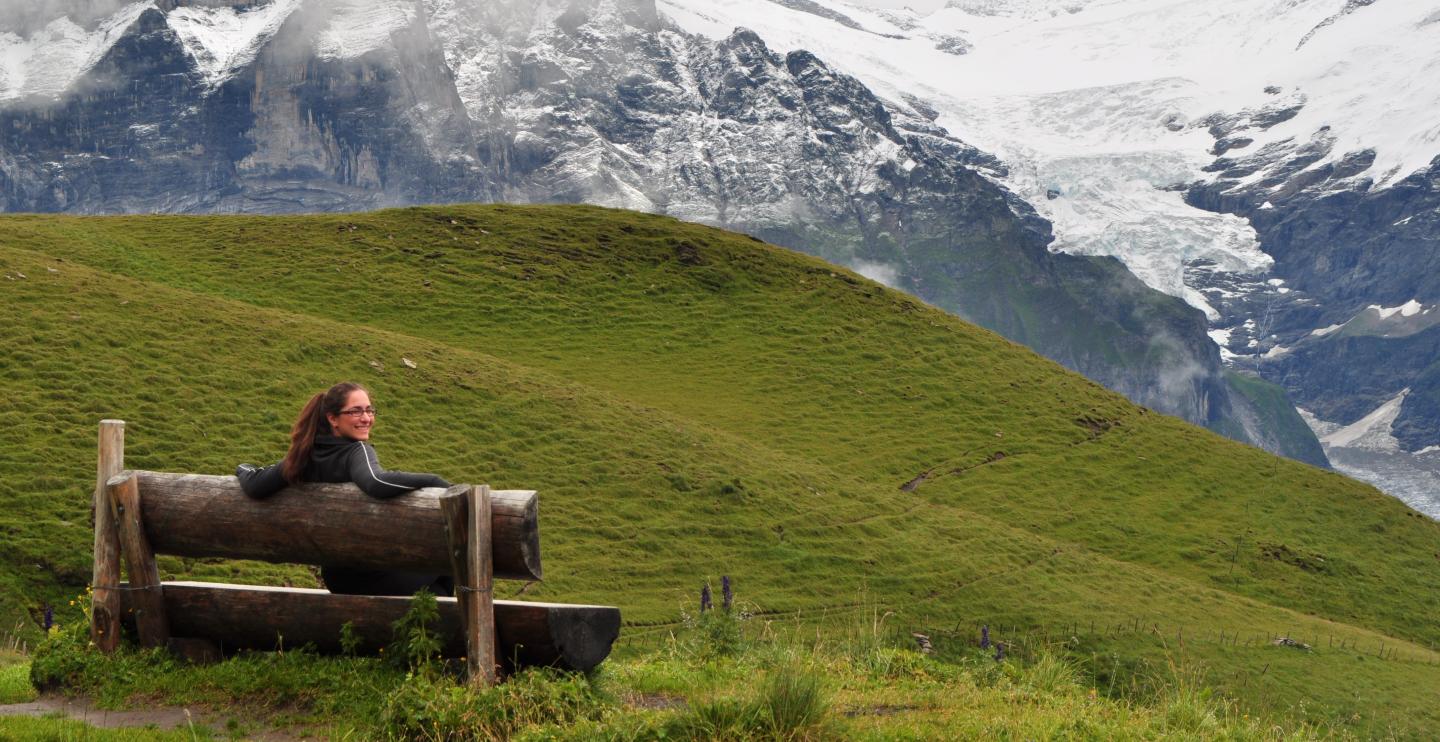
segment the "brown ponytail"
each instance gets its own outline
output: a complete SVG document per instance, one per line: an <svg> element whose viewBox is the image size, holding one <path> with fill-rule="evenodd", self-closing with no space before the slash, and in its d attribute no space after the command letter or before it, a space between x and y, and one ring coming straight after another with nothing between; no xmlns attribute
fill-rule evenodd
<svg viewBox="0 0 1440 742"><path fill-rule="evenodd" d="M300 482L313 450L315 436L332 432L326 414L338 414L353 391L364 388L359 385L342 381L324 392L315 394L304 406L292 429L290 447L281 464L281 471L284 478L289 484L296 484Z"/></svg>

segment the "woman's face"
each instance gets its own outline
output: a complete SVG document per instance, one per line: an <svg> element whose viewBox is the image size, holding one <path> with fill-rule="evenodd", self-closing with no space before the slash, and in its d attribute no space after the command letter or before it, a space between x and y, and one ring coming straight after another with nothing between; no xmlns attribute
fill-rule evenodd
<svg viewBox="0 0 1440 742"><path fill-rule="evenodd" d="M355 440L368 440L375 418L368 394L363 390L358 389L351 391L339 415L327 414L327 418L335 435Z"/></svg>

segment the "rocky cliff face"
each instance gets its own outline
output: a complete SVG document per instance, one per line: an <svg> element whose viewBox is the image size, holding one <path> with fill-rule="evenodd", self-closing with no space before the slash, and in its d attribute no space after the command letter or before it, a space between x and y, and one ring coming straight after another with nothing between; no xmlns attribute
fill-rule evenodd
<svg viewBox="0 0 1440 742"><path fill-rule="evenodd" d="M1199 207L1245 216L1254 226L1265 251L1275 258L1271 286L1257 285L1222 300L1226 316L1262 318L1236 328L1229 336L1229 346L1246 354L1259 373L1289 388L1299 404L1321 419L1342 425L1354 423L1392 400L1404 396L1392 433L1404 450L1415 451L1440 443L1440 366L1440 241L1440 160L1381 189L1366 172L1375 158L1372 150L1333 155L1334 140L1322 129L1312 139L1248 152L1220 146L1221 157L1211 166L1218 178L1189 188L1187 199ZM1243 140L1221 123L1216 130L1221 142Z"/></svg>
<svg viewBox="0 0 1440 742"><path fill-rule="evenodd" d="M1003 171L999 162L947 134L919 104L893 105L807 51L776 54L756 34L742 30L718 41L681 32L644 0L251 1L207 2L128 5L95 28L65 31L95 48L75 58L98 59L55 94L25 82L29 67L10 68L0 87L0 202L9 211L128 212L274 212L360 209L399 204L476 200L584 202L658 212L737 229L847 265L1006 335L1150 406L1301 459L1324 464L1324 455L1297 417L1280 415L1226 378L1200 312L1141 283L1115 260L1050 253L1050 226L1022 201L986 177ZM11 46L36 39L10 34Z"/></svg>

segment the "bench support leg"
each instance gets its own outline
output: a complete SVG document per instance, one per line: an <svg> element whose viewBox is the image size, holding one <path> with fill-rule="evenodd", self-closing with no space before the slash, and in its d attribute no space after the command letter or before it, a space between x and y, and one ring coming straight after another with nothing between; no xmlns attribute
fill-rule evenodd
<svg viewBox="0 0 1440 742"><path fill-rule="evenodd" d="M114 477L107 483L109 506L118 531L129 574L129 589L137 592L135 607L136 623L141 645L145 647L165 646L170 637L169 627L155 555L146 536L141 518L140 495L137 476L132 472L125 472Z"/></svg>
<svg viewBox="0 0 1440 742"><path fill-rule="evenodd" d="M450 493L441 502L446 519L452 566L466 647L467 669L471 684L481 686L492 686L497 680L496 638L493 602L493 561L491 541L491 512L490 489L487 484Z"/></svg>
<svg viewBox="0 0 1440 742"><path fill-rule="evenodd" d="M124 420L100 420L99 429L97 479L92 502L94 522L94 540L90 639L100 651L107 653L114 651L119 641L122 597L118 590L120 579L120 545L109 503L107 481L124 469Z"/></svg>

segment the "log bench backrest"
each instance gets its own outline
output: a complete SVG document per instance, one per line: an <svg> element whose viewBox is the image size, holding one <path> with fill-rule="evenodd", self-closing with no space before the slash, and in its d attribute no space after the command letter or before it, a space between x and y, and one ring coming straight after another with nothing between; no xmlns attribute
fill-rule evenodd
<svg viewBox="0 0 1440 742"><path fill-rule="evenodd" d="M470 485L422 489L387 500L372 499L353 484L307 484L291 487L261 501L245 496L235 477L137 471L143 528L154 553L186 557L214 557L449 574L451 565L442 498L462 496ZM491 492L492 549L495 578L538 580L542 578L538 525L538 499L534 491L502 490Z"/></svg>
<svg viewBox="0 0 1440 742"><path fill-rule="evenodd" d="M123 421L105 420L101 424L96 490L95 553L91 637L103 652L117 647L122 614L132 620L142 646L168 646L188 657L215 658L224 646L266 649L272 638L301 636L320 647L335 644L344 623L357 627L369 649L379 650L388 626L409 606L408 598L342 595L314 590L161 581L155 555L229 558L450 574L454 579L457 597L438 599L450 653L463 651L471 683L492 685L501 662L512 667L538 663L586 671L605 658L620 629L617 607L493 602L492 578L541 579L537 501L534 491L491 491L488 485L422 489L386 500L371 499L352 484L306 484L286 489L263 501L247 498L235 477L123 471ZM129 584L121 585L119 563L122 553L130 576Z"/></svg>

